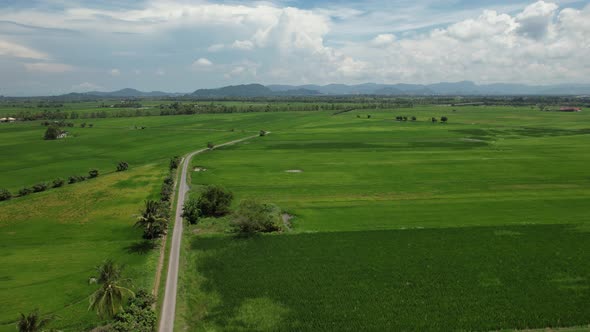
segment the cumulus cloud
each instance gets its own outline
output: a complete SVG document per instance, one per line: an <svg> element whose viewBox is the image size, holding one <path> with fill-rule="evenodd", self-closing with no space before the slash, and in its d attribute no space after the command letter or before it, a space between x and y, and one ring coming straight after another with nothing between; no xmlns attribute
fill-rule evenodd
<svg viewBox="0 0 590 332"><path fill-rule="evenodd" d="M28 72L51 73L62 73L69 72L75 70L75 67L65 64L57 63L39 62L37 63L24 63L23 65Z"/></svg>
<svg viewBox="0 0 590 332"><path fill-rule="evenodd" d="M110 69L102 57L94 62L95 72L107 72L114 76L141 70L164 76L164 66L169 74L156 80L170 89L184 90L192 84L203 86L231 84L246 80L264 83L359 83L365 81L423 83L443 81L471 80L479 82L503 82L544 83L588 82L590 69L584 56L590 49L590 5L577 9L545 1L530 2L527 7L519 3L504 7L495 6L495 10L462 11L456 15L447 13L429 23L408 21L407 8L401 15L390 6L378 6L378 10L364 5L345 3L333 8L302 9L269 2L225 2L165 0L144 2L135 9L117 10L86 8L69 3L63 12L45 11L39 8L25 9L9 8L0 12L0 21L9 21L58 29L82 31L81 36L97 36L92 45L99 45L104 54L119 57L114 61L120 69ZM36 59L34 63L60 62L59 55L88 44L86 40L77 40L69 49L50 51L52 60L45 53L8 41L0 40L0 55ZM140 64L121 61L135 55L121 51L121 45L143 57ZM182 75L187 65L200 71L200 75ZM23 38L22 44L33 45L34 39ZM196 60L192 57L197 52L208 56ZM389 24L395 20L402 22L393 27ZM417 12L421 5L417 3L412 10ZM73 34L70 39L83 38ZM425 26L436 23L436 28Z"/></svg>
<svg viewBox="0 0 590 332"><path fill-rule="evenodd" d="M552 22L554 16L558 7L556 4L539 1L526 7L523 12L519 13L516 17L516 21L519 23L518 32L535 39L539 39L545 36Z"/></svg>

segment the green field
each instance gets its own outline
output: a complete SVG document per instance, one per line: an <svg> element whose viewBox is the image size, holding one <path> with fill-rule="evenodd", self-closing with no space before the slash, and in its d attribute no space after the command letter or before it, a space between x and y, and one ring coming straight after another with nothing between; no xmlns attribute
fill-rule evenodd
<svg viewBox="0 0 590 332"><path fill-rule="evenodd" d="M267 127L273 134L197 157L192 163L208 171L192 173L193 185L221 184L234 191L237 199L252 198L274 203L293 216L291 232L239 240L225 232L227 220L207 221L193 229L185 242L186 254L177 330L232 330L492 330L584 325L590 323L590 271L586 264L590 250L590 178L586 169L590 159L589 114L543 113L530 108L490 107L460 108L455 112L445 107L426 107L407 110L349 112L334 116L326 112L310 114L297 123ZM395 115L418 116L418 122L394 122ZM430 124L429 117L448 115L449 124Z"/></svg>
<svg viewBox="0 0 590 332"><path fill-rule="evenodd" d="M0 187L15 192L22 187L71 175L85 175L89 169L99 168L99 178L0 203L0 264L5 267L0 274L0 331L13 331L17 313L40 307L42 313L56 313L60 318L51 326L66 331L82 331L99 323L94 313L87 311L88 296L94 289L86 283L96 264L109 257L127 265L126 275L134 280L134 288L152 288L158 250L141 251L141 232L131 226L145 199L156 198L170 157L205 147L207 142L222 143L268 129L272 134L196 156L192 164L207 170L191 173L195 196L201 184L221 184L234 192L236 206L240 199L253 198L276 204L293 216L288 232L238 239L227 232L227 218L203 221L185 232L176 326L179 331L224 330L432 330L502 330L589 325L590 317L590 190L587 166L590 161L590 114L541 112L529 107L453 107L429 106L391 110L354 111L335 115L331 111L212 114L74 120L68 139L44 142L41 121L0 124L0 145L8 158L0 159ZM113 173L117 162L123 160L132 166L128 172ZM67 104L65 109L88 111L97 105ZM430 123L430 117L449 116L448 124ZM417 121L395 122L398 115L419 117ZM82 122L93 123L93 128L80 128Z"/></svg>

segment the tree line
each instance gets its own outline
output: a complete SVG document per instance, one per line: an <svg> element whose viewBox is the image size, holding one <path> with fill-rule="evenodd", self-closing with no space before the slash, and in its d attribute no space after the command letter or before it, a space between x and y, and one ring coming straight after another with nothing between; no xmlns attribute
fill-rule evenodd
<svg viewBox="0 0 590 332"><path fill-rule="evenodd" d="M29 187L23 187L15 194L4 188L0 188L0 201L4 201L9 200L15 197L22 197L34 193L42 192L52 188L58 188L62 187L66 184L72 184L84 181L98 177L100 173L98 169L91 169L87 175L73 175L68 177L67 181L62 178L57 178L49 182L41 182ZM129 168L129 163L122 161L117 164L116 169L117 172L124 171Z"/></svg>

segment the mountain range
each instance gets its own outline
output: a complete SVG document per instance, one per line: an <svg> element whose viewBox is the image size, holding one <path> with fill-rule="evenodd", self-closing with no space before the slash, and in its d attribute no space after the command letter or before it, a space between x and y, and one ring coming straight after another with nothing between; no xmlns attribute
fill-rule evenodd
<svg viewBox="0 0 590 332"><path fill-rule="evenodd" d="M158 91L146 92L128 88L110 92L93 91L84 93L72 93L64 96L75 98L94 97L129 98L181 96L199 98L255 97L294 96L327 96L364 95L399 96L495 96L536 95L590 95L590 84L531 85L502 83L478 85L470 81L462 81L460 82L444 82L424 85L420 84L384 84L368 83L353 85L339 84L317 85L267 85L255 84L235 85L212 89L199 89L189 94L179 93L170 93Z"/></svg>

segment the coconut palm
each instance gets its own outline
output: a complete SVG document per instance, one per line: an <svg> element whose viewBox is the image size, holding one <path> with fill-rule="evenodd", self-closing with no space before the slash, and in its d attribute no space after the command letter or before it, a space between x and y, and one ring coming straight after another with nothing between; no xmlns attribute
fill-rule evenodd
<svg viewBox="0 0 590 332"><path fill-rule="evenodd" d="M17 323L17 330L20 332L38 332L43 330L43 328L54 318L51 316L45 317L41 317L38 308L26 315L21 312L19 319Z"/></svg>
<svg viewBox="0 0 590 332"><path fill-rule="evenodd" d="M137 227L143 228L144 232L144 238L151 239L157 238L164 233L167 227L167 219L162 215L160 206L158 202L151 200L147 200L145 203L145 209L139 217L135 225Z"/></svg>
<svg viewBox="0 0 590 332"><path fill-rule="evenodd" d="M130 289L123 286L122 285L126 280L121 279L122 267L118 265L109 259L97 267L98 276L90 278L89 282L101 285L90 297L90 304L89 309L95 310L99 316L104 318L111 317L122 310L126 299L135 295Z"/></svg>

